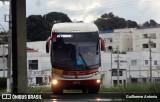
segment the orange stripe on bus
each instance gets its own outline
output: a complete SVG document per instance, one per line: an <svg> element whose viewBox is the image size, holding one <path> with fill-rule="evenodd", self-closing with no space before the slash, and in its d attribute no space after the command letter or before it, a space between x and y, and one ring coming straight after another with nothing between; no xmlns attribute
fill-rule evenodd
<svg viewBox="0 0 160 102"><path fill-rule="evenodd" d="M83 71L68 71L57 69L54 68L53 71L53 73L61 75L85 75L93 73L98 72L98 68L91 69Z"/></svg>

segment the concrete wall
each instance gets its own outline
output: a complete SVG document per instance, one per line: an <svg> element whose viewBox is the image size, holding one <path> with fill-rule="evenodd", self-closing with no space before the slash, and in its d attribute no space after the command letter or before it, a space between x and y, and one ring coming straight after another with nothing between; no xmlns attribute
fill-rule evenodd
<svg viewBox="0 0 160 102"><path fill-rule="evenodd" d="M105 41L105 45L107 49L108 46L112 46L114 52L116 49L118 45L119 47L119 51L122 51L120 52L124 51L124 52L128 51L132 51L132 34L131 29L119 29L121 30L116 30L112 33L108 33L100 34L100 37L104 39ZM110 39L112 39L112 42L110 42Z"/></svg>
<svg viewBox="0 0 160 102"><path fill-rule="evenodd" d="M147 78L147 80L150 76L150 65L149 52L147 51L142 51L140 52L128 52L127 55L127 62L128 60L127 65L128 63L127 72L127 78L131 77L132 78ZM160 53L152 53L152 77L156 77L156 78L160 77ZM136 62L136 64L133 64L132 61L135 60ZM155 62L156 60L157 64ZM146 63L147 61L148 63L148 64Z"/></svg>
<svg viewBox="0 0 160 102"><path fill-rule="evenodd" d="M143 48L142 44L143 45L145 42L147 44L149 42L149 38L145 38L144 39L143 34L149 34L147 35L155 33L156 35L156 39L152 39L150 40L154 42L152 43L156 43L156 48L151 48L154 50L160 50L160 28L148 28L146 29L137 29L133 32L132 36L133 40L133 51L145 51L149 49L147 48Z"/></svg>
<svg viewBox="0 0 160 102"><path fill-rule="evenodd" d="M109 87L114 86L113 81L116 80L117 80L117 76L112 76L112 83L111 80L111 53L102 53L101 55L102 67L101 65L102 69L102 73L104 74L103 85L107 87ZM119 63L120 61L119 65L119 69L123 69L122 74L123 72L122 76L119 77L119 80L126 80L126 71L125 71L127 63L126 62L126 55L124 54L120 54L119 57ZM117 61L116 63L117 58L117 54L112 54L112 69L117 69ZM123 81L122 84L124 84Z"/></svg>
<svg viewBox="0 0 160 102"><path fill-rule="evenodd" d="M36 52L32 53L28 53L27 56L27 61L28 77L28 82L29 86L38 85L37 83L36 85L36 77L42 77L43 84L48 85L49 83L49 79L51 75L51 67L52 69L50 62L50 56L51 55L42 53ZM29 70L29 60L38 60L38 70Z"/></svg>

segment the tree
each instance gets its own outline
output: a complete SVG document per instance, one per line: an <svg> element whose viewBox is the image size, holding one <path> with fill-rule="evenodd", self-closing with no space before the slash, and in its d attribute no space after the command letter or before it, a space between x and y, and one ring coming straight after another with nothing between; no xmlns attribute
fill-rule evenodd
<svg viewBox="0 0 160 102"><path fill-rule="evenodd" d="M138 24L134 21L129 20L127 21L123 18L116 16L111 12L107 14L108 13L106 13L102 15L101 14L101 18L99 18L93 22L98 26L99 30L109 30L123 28L127 28L125 27L131 28L138 27Z"/></svg>
<svg viewBox="0 0 160 102"><path fill-rule="evenodd" d="M154 21L156 20L150 20L150 26L155 26L153 27L157 26L157 22Z"/></svg>
<svg viewBox="0 0 160 102"><path fill-rule="evenodd" d="M99 30L103 30L108 29L108 25L106 25L107 21L105 19L99 18L94 22L96 24L99 29Z"/></svg>
<svg viewBox="0 0 160 102"><path fill-rule="evenodd" d="M107 14L107 13L104 14L100 17L103 18L109 19L114 18L114 15L111 11L110 13Z"/></svg>
<svg viewBox="0 0 160 102"><path fill-rule="evenodd" d="M43 16L43 17L48 25L50 30L51 30L52 26L56 23L67 22L71 22L71 20L66 14L59 12L51 12L47 14Z"/></svg>
<svg viewBox="0 0 160 102"><path fill-rule="evenodd" d="M143 27L149 27L150 25L150 24L147 20L143 25Z"/></svg>
<svg viewBox="0 0 160 102"><path fill-rule="evenodd" d="M138 26L136 22L134 21L130 21L132 20L127 21L123 18L116 16L111 12L107 14L108 13L106 13L101 16L101 18L99 18L93 22L97 25L97 26L99 29L100 30L110 30L115 29L124 28L128 26L130 28L137 27Z"/></svg>
<svg viewBox="0 0 160 102"><path fill-rule="evenodd" d="M128 28L132 28L139 27L137 23L137 22L129 20L127 20L127 26Z"/></svg>
<svg viewBox="0 0 160 102"><path fill-rule="evenodd" d="M47 39L49 35L48 30L49 26L47 25L45 21L41 15L32 15L28 17L27 20L27 40L30 41L35 41L46 40Z"/></svg>
<svg viewBox="0 0 160 102"><path fill-rule="evenodd" d="M150 26L154 27L158 26L158 23L154 20L151 19L150 21L146 21L143 25L143 27L150 27Z"/></svg>
<svg viewBox="0 0 160 102"><path fill-rule="evenodd" d="M49 13L43 16L39 15L32 15L28 17L27 18L27 40L30 41L39 41L46 40L50 35L53 24L63 22L71 22L70 18L65 14L58 12L53 12Z"/></svg>

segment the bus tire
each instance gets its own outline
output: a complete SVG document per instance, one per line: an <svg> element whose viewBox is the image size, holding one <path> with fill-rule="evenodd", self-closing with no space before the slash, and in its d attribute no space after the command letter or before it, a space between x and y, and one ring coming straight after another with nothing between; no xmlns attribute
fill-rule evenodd
<svg viewBox="0 0 160 102"><path fill-rule="evenodd" d="M95 86L90 88L89 87L88 92L90 94L97 94L99 91L100 86Z"/></svg>
<svg viewBox="0 0 160 102"><path fill-rule="evenodd" d="M61 88L52 88L53 95L54 94L62 94L63 93L63 89Z"/></svg>
<svg viewBox="0 0 160 102"><path fill-rule="evenodd" d="M82 88L82 93L85 93L83 94L87 93L87 89L85 87L83 90Z"/></svg>

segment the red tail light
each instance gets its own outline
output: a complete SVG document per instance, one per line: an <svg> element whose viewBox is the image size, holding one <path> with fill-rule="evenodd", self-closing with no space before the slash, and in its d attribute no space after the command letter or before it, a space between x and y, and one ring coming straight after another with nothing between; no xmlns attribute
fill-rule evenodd
<svg viewBox="0 0 160 102"><path fill-rule="evenodd" d="M100 37L101 41L101 51L105 51L106 50L105 47L105 43L103 39L101 38Z"/></svg>
<svg viewBox="0 0 160 102"><path fill-rule="evenodd" d="M52 35L52 39L55 43L56 42L57 36L57 34L53 33Z"/></svg>
<svg viewBox="0 0 160 102"><path fill-rule="evenodd" d="M49 52L50 48L49 50L50 46L50 42L51 38L50 36L47 40L46 45L46 53L50 53Z"/></svg>

